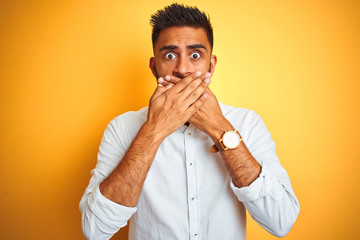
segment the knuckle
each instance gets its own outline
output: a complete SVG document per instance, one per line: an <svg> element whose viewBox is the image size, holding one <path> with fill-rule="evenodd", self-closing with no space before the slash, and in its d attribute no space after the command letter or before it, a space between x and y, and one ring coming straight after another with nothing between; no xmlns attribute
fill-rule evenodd
<svg viewBox="0 0 360 240"><path fill-rule="evenodd" d="M203 96L201 96L199 100L200 103L199 104L201 105L208 99Z"/></svg>
<svg viewBox="0 0 360 240"><path fill-rule="evenodd" d="M179 103L181 102L177 99L173 99L172 106L175 110L179 110L182 104Z"/></svg>
<svg viewBox="0 0 360 240"><path fill-rule="evenodd" d="M199 94L197 91L195 91L191 93L191 97L193 98L197 98Z"/></svg>
<svg viewBox="0 0 360 240"><path fill-rule="evenodd" d="M172 95L170 93L166 92L164 94L164 101L169 103L173 101L174 101L174 99Z"/></svg>
<svg viewBox="0 0 360 240"><path fill-rule="evenodd" d="M190 88L196 88L198 85L197 81L193 81L188 84Z"/></svg>
<svg viewBox="0 0 360 240"><path fill-rule="evenodd" d="M194 105L194 109L195 111L198 110L201 106L203 104L199 101L195 103Z"/></svg>
<svg viewBox="0 0 360 240"><path fill-rule="evenodd" d="M194 79L194 78L192 75L188 77L183 79L183 81L187 84L191 83Z"/></svg>

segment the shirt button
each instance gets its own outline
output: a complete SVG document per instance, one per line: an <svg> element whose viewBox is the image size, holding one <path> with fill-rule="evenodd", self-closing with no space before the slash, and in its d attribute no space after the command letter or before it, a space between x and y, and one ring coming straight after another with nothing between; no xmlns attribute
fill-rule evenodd
<svg viewBox="0 0 360 240"><path fill-rule="evenodd" d="M191 163L190 161L190 165L193 165L192 161Z"/></svg>
<svg viewBox="0 0 360 240"><path fill-rule="evenodd" d="M194 236L197 236L197 233L195 233Z"/></svg>
<svg viewBox="0 0 360 240"><path fill-rule="evenodd" d="M192 135L190 131L189 133L187 134L191 136Z"/></svg>
<svg viewBox="0 0 360 240"><path fill-rule="evenodd" d="M193 201L196 199L194 197L190 199Z"/></svg>

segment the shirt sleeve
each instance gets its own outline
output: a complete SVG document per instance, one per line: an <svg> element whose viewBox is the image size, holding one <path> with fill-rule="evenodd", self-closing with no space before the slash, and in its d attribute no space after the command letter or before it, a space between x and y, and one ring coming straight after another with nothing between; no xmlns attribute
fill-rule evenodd
<svg viewBox="0 0 360 240"><path fill-rule="evenodd" d="M100 145L99 150L96 168L91 171L92 176L81 200L79 206L82 217L82 227L84 235L87 239L94 239L98 240L111 238L119 229L125 226L130 218L136 211L136 207L127 207L116 203L108 199L101 194L99 187L100 183L109 175L118 164L123 157L127 148L126 143L126 136L125 132L120 138L119 133L119 123L117 119L115 119L110 122L105 131Z"/></svg>
<svg viewBox="0 0 360 240"><path fill-rule="evenodd" d="M272 234L278 237L283 237L290 231L299 213L300 207L299 203L292 188L290 180L288 175L284 168L282 167L275 151L275 144L261 117L252 111L249 131L244 133L243 139L250 152L263 168L259 177L247 187L237 188L231 181L230 185L232 189L239 201L243 202L249 213L255 221Z"/></svg>

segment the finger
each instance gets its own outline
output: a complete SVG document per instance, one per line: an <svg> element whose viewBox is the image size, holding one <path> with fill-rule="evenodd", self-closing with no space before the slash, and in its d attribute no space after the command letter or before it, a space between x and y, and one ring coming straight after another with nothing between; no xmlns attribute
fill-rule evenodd
<svg viewBox="0 0 360 240"><path fill-rule="evenodd" d="M196 89L195 89L190 93L187 96L184 100L184 102L185 106L189 106L195 102L201 95L205 93L208 97L208 93L206 93L206 90L211 81L209 78L205 78L201 83L201 85L200 83Z"/></svg>
<svg viewBox="0 0 360 240"><path fill-rule="evenodd" d="M168 75L167 74L164 78L165 83L166 82L170 82L171 83L176 84L182 80L183 79L174 76ZM205 78L207 77L211 77L212 75L209 71L208 73L204 73L202 77Z"/></svg>
<svg viewBox="0 0 360 240"><path fill-rule="evenodd" d="M187 115L188 113L189 118L205 103L208 98L208 94L206 93L202 94L187 110Z"/></svg>
<svg viewBox="0 0 360 240"><path fill-rule="evenodd" d="M173 84L172 83L165 80L163 79L165 78L161 77L160 78L159 77L157 81L159 85L160 84L162 86L168 86L169 84Z"/></svg>
<svg viewBox="0 0 360 240"><path fill-rule="evenodd" d="M196 89L201 84L203 80L208 79L209 79L207 83L209 83L211 74L210 73L206 73L197 79L194 80L188 84L188 86L181 91L182 96L183 94L183 99L184 99Z"/></svg>
<svg viewBox="0 0 360 240"><path fill-rule="evenodd" d="M154 98L155 99L161 95L173 86L173 84L169 84L166 86L161 85L163 84L158 84L158 85L153 94L150 100L151 102Z"/></svg>
<svg viewBox="0 0 360 240"><path fill-rule="evenodd" d="M164 79L165 81L175 84L181 81L183 79L174 76L166 75Z"/></svg>
<svg viewBox="0 0 360 240"><path fill-rule="evenodd" d="M197 79L201 76L201 72L200 71L196 71L198 72L195 72L186 77L176 84L174 86L170 91L172 92L170 93L178 93L180 92L190 84L188 83L190 83L196 79Z"/></svg>

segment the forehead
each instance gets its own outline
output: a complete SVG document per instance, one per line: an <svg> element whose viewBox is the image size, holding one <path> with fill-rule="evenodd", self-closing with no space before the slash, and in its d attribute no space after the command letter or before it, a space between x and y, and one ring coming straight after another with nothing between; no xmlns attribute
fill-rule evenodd
<svg viewBox="0 0 360 240"><path fill-rule="evenodd" d="M169 45L177 46L180 48L195 44L201 44L205 46L208 52L210 49L210 44L208 40L207 35L204 29L200 28L189 27L172 27L165 29L160 32L158 40L155 46L155 51L159 51L161 47Z"/></svg>

